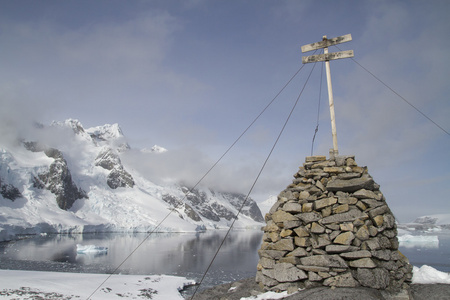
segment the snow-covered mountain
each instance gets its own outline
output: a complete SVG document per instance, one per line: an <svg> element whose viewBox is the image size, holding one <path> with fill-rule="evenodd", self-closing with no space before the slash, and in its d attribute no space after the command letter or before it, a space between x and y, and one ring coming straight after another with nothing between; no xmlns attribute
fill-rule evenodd
<svg viewBox="0 0 450 300"><path fill-rule="evenodd" d="M431 215L427 215L416 218L413 222L409 223L401 224L400 223L399 228L409 230L425 231L448 230L450 229L450 214L435 214Z"/></svg>
<svg viewBox="0 0 450 300"><path fill-rule="evenodd" d="M85 129L78 120L69 119L63 122L54 122L49 126L39 126L36 130L36 138L19 139L14 145L0 145L0 240L8 239L17 234L52 232L145 231L190 231L228 227L244 202L245 196L240 194L214 191L207 188L192 189L178 184L163 185L153 183L120 158L131 150L118 124L101 126ZM252 199L248 199L234 226L238 228L259 227L265 221L257 205ZM166 149L158 146L150 151L139 151L147 155L165 155Z"/></svg>

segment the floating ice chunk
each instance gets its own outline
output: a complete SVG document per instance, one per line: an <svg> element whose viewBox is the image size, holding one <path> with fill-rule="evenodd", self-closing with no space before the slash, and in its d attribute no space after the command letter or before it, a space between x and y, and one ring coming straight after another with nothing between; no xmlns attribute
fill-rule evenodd
<svg viewBox="0 0 450 300"><path fill-rule="evenodd" d="M414 235L407 234L399 236L398 237L399 245L403 247L410 248L416 247L427 248L439 248L439 241L438 236L432 236Z"/></svg>
<svg viewBox="0 0 450 300"><path fill-rule="evenodd" d="M109 250L107 249L109 248L100 246L92 245L85 245L77 244L77 253L105 253Z"/></svg>
<svg viewBox="0 0 450 300"><path fill-rule="evenodd" d="M450 274L448 273L439 271L429 266L425 265L423 265L423 266L419 268L415 266L413 268L413 274L412 283L419 284L433 284L437 283L444 284L450 284Z"/></svg>

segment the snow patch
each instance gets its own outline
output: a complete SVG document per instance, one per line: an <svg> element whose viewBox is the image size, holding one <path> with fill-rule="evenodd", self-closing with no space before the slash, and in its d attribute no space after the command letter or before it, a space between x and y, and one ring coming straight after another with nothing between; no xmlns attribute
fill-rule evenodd
<svg viewBox="0 0 450 300"><path fill-rule="evenodd" d="M413 274L412 283L417 284L450 284L450 274L448 273L439 271L429 266L425 265L423 265L423 266L419 268L415 266L413 268Z"/></svg>

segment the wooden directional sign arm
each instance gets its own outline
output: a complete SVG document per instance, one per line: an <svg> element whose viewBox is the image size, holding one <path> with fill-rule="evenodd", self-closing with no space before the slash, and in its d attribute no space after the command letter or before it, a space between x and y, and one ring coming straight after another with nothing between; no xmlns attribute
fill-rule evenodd
<svg viewBox="0 0 450 300"><path fill-rule="evenodd" d="M353 50L341 51L340 52L328 53L328 47L334 45L339 44L345 42L351 41L352 39L351 34L346 35L330 39L324 36L322 41L302 46L301 48L302 52L307 52L313 50L324 48L324 54L307 56L302 58L302 64L314 62L325 61L327 79L329 102L331 122L332 129L333 145L333 149L334 155L338 155L338 149L336 128L333 96L332 89L329 61L332 60L343 58L353 57L354 55Z"/></svg>
<svg viewBox="0 0 450 300"><path fill-rule="evenodd" d="M324 54L314 55L302 57L302 62L303 64L308 63L333 60L344 58L354 57L354 53L353 50L346 50L348 51L343 51L330 53Z"/></svg>
<svg viewBox="0 0 450 300"><path fill-rule="evenodd" d="M347 34L339 37L328 39L324 38L322 41L306 45L305 45L301 47L302 53L318 49L325 48L334 45L350 41L352 40L351 34Z"/></svg>

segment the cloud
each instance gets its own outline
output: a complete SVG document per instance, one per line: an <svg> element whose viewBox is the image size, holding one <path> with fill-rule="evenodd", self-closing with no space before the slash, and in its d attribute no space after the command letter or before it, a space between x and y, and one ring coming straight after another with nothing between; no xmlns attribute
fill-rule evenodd
<svg viewBox="0 0 450 300"><path fill-rule="evenodd" d="M208 187L219 191L236 192L247 194L252 186L257 176L264 161L263 157L257 157L250 155L242 156L241 159L232 161L226 157L214 167L219 157L213 158L198 149L185 147L161 153L146 153L136 150L129 151L122 154L122 159L125 164L146 178L161 185L181 183L191 187L197 184L201 187ZM268 193L279 192L280 186L288 185L285 174L281 173L280 162L270 162L264 171L263 175L253 191L258 196L265 195L259 200L264 200Z"/></svg>

